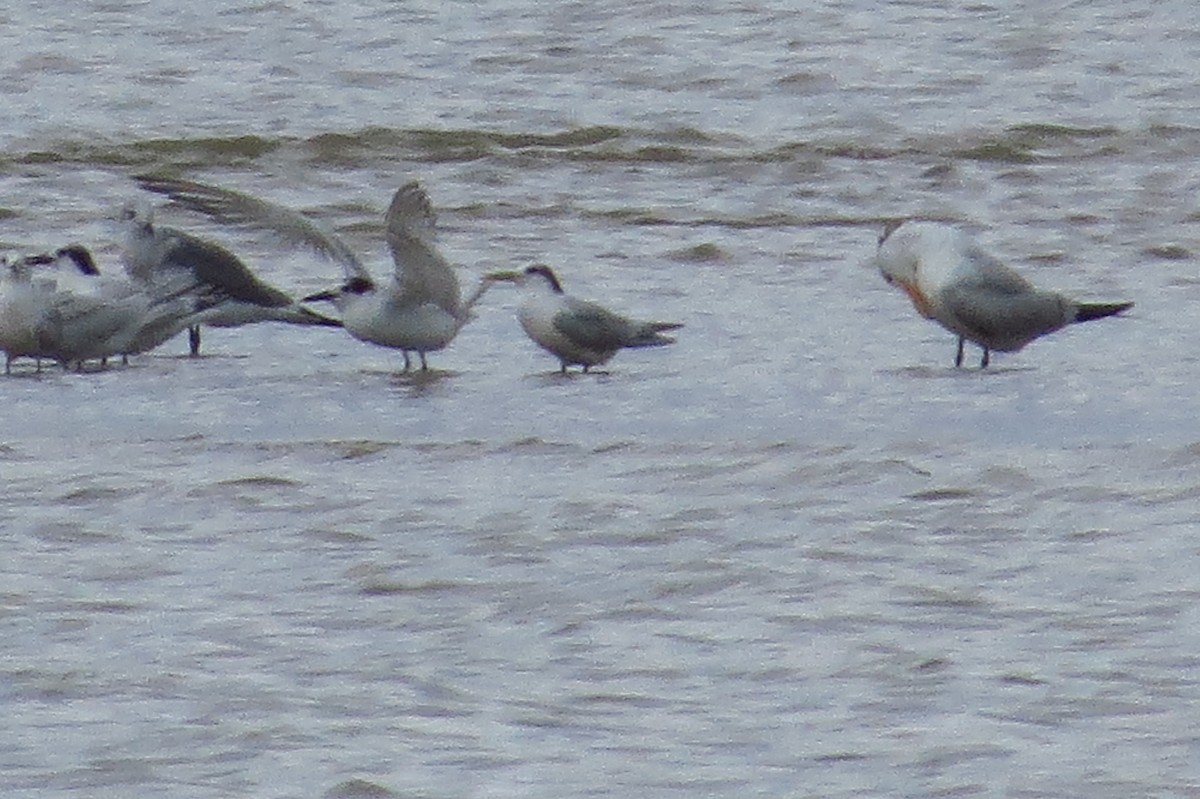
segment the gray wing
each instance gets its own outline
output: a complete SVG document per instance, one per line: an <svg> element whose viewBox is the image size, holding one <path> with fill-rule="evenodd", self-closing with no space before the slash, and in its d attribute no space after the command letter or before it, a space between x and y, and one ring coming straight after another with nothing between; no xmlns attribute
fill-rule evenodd
<svg viewBox="0 0 1200 799"><path fill-rule="evenodd" d="M1070 303L1057 293L1037 289L1021 275L985 253L973 250L972 257L975 270L971 277L951 283L942 292L942 303L969 338L989 347L1002 350L1017 349L1037 337L1061 328L1069 322Z"/></svg>
<svg viewBox="0 0 1200 799"><path fill-rule="evenodd" d="M191 181L164 177L140 176L136 178L141 188L167 196L179 204L207 215L226 224L244 225L272 231L289 244L306 247L320 255L341 265L348 280L357 277L369 278L369 272L350 249L336 235L291 209L232 190Z"/></svg>
<svg viewBox="0 0 1200 799"><path fill-rule="evenodd" d="M970 277L959 282L965 285L970 285L987 292L999 295L1008 294L1017 294L1035 291L1035 287L1022 275L982 249L972 246L966 250L967 268Z"/></svg>
<svg viewBox="0 0 1200 799"><path fill-rule="evenodd" d="M197 289L216 292L231 299L267 307L282 307L294 303L287 294L260 281L236 255L219 245L171 228L158 228L156 232L163 237L163 267L167 270L185 270L195 277Z"/></svg>
<svg viewBox="0 0 1200 799"><path fill-rule="evenodd" d="M427 194L417 182L413 181L399 188L393 197L385 216L386 238L394 260L396 280L400 290L401 302L434 303L454 316L458 315L460 300L460 287L453 268L435 248L436 218Z"/></svg>
<svg viewBox="0 0 1200 799"><path fill-rule="evenodd" d="M598 351L615 350L627 345L634 340L637 325L629 319L614 313L594 303L570 298L566 309L555 316L553 322L555 328L563 335L580 347Z"/></svg>

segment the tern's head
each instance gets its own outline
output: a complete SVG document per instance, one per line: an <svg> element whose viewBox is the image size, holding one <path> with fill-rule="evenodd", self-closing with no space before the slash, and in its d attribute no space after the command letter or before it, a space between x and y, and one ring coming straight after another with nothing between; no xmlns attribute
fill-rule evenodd
<svg viewBox="0 0 1200 799"><path fill-rule="evenodd" d="M521 272L513 271L501 271L489 273L484 279L488 281L504 281L511 282L523 287L529 287L539 290L547 290L557 294L563 294L563 289L557 277L550 267L543 264L535 264Z"/></svg>
<svg viewBox="0 0 1200 799"><path fill-rule="evenodd" d="M29 280L32 274L32 267L51 264L55 261L54 256L47 254L35 254L21 257L10 262L7 257L0 258L0 274L24 281Z"/></svg>
<svg viewBox="0 0 1200 799"><path fill-rule="evenodd" d="M536 285L549 288L553 293L562 294L563 290L561 285L555 274L549 266L542 264L536 264L529 267L525 270L523 283Z"/></svg>
<svg viewBox="0 0 1200 799"><path fill-rule="evenodd" d="M305 302L328 301L338 304L350 298L367 294L374 292L376 287L369 277L359 275L351 278L345 283L336 289L316 293L302 298Z"/></svg>
<svg viewBox="0 0 1200 799"><path fill-rule="evenodd" d="M129 201L123 204L116 217L120 225L128 231L130 235L145 236L153 233L153 212L151 207L143 202Z"/></svg>
<svg viewBox="0 0 1200 799"><path fill-rule="evenodd" d="M875 262L886 282L892 285L913 286L916 282L919 259L913 245L913 226L905 226L903 220L893 220L886 223L879 239L879 244Z"/></svg>
<svg viewBox="0 0 1200 799"><path fill-rule="evenodd" d="M69 259L73 265L81 274L95 276L101 274L89 250L81 244L73 243L58 249L55 253L56 259Z"/></svg>

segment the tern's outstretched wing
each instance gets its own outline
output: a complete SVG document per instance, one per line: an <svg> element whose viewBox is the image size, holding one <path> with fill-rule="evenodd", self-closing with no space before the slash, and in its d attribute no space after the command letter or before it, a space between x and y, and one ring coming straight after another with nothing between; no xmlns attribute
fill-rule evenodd
<svg viewBox="0 0 1200 799"><path fill-rule="evenodd" d="M175 202L228 224L245 225L272 231L290 244L306 247L342 266L347 280L357 277L369 277L368 271L342 240L316 223L285 207L232 190L177 178L146 176L135 178L142 188L170 197Z"/></svg>
<svg viewBox="0 0 1200 799"><path fill-rule="evenodd" d="M452 267L436 249L436 218L427 194L417 182L413 181L399 188L395 194L385 215L387 241L395 264L396 281L400 291L399 302L416 304L427 302L434 303L453 316L459 314L460 290L457 278Z"/></svg>
<svg viewBox="0 0 1200 799"><path fill-rule="evenodd" d="M231 299L265 307L281 307L290 305L294 302L287 294L260 281L237 256L219 245L172 228L156 228L156 234L162 237L162 263L157 271L161 274L170 274L180 269L194 276L197 289L216 292Z"/></svg>

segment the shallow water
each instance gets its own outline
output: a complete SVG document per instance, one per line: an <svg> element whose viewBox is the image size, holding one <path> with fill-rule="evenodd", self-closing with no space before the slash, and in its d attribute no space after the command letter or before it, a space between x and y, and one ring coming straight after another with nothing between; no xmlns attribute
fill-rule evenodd
<svg viewBox="0 0 1200 799"><path fill-rule="evenodd" d="M1199 245L1194 10L1184 2L999 5L821 3L639 4L279 2L198 6L118 1L87 4L69 17L42 3L2 12L0 246L23 253L81 240L117 269L113 211L132 198L158 205L159 219L225 242L272 282L298 294L332 286L337 268L137 193L132 175L165 172L237 188L294 206L333 226L379 273L388 268L380 216L397 185L420 178L438 207L442 246L468 287L486 270L550 262L571 291L638 316L685 322L674 347L619 354L600 374L562 376L515 324L515 293L498 286L429 374L401 375L399 356L332 331L269 326L205 331L204 358L190 360L180 339L126 366L79 374L23 366L3 381L0 710L10 722L0 761L5 796L511 797L1200 796L1196 579L1200 478L1191 322ZM1136 300L1134 313L1055 334L985 371L952 369L954 338L923 320L869 266L882 222L907 215L955 221L1038 282L1087 298Z"/></svg>

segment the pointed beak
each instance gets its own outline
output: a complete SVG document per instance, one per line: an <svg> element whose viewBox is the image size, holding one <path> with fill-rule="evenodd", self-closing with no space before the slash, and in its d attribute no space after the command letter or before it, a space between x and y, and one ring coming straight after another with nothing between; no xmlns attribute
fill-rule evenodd
<svg viewBox="0 0 1200 799"><path fill-rule="evenodd" d="M490 281L497 282L501 281L519 283L523 277L522 273L514 271L497 271L485 274L485 280Z"/></svg>
<svg viewBox="0 0 1200 799"><path fill-rule="evenodd" d="M326 290L328 291L319 292L302 298L302 302L332 301L338 298L339 294L339 290Z"/></svg>

